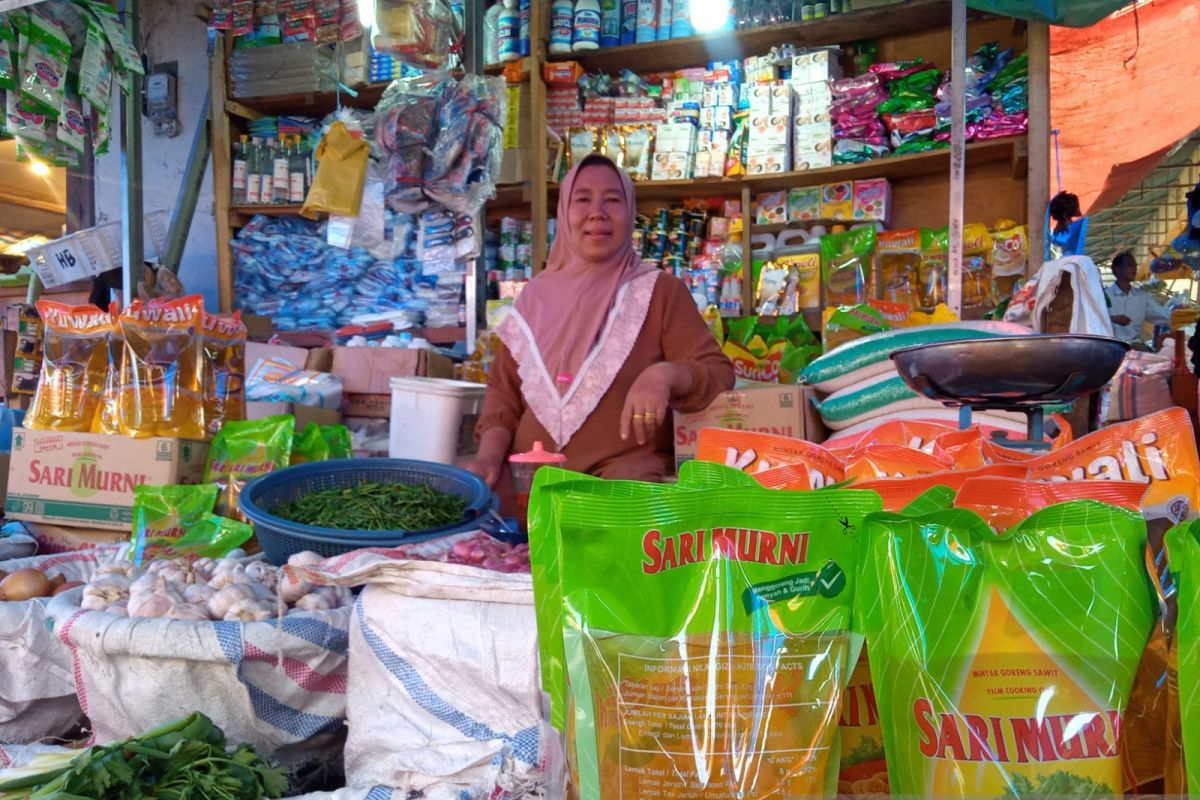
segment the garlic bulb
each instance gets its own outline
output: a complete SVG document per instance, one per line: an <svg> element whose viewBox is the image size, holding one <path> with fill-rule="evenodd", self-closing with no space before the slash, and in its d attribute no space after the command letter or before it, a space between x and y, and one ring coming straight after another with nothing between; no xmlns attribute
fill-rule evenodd
<svg viewBox="0 0 1200 800"><path fill-rule="evenodd" d="M320 611L331 610L336 607L336 598L326 594L318 592L313 592L300 597L295 604L295 608L310 611Z"/></svg>
<svg viewBox="0 0 1200 800"><path fill-rule="evenodd" d="M229 584L220 589L206 604L210 615L214 619L225 619L227 614L234 605L243 601L255 601L253 590L246 584Z"/></svg>
<svg viewBox="0 0 1200 800"><path fill-rule="evenodd" d="M121 600L113 603L107 607L106 611L117 616L126 617L128 616L127 601Z"/></svg>
<svg viewBox="0 0 1200 800"><path fill-rule="evenodd" d="M287 562L289 566L302 567L313 566L322 562L325 558L312 551L301 551L291 555Z"/></svg>
<svg viewBox="0 0 1200 800"><path fill-rule="evenodd" d="M209 621L210 617L207 610L203 605L191 603L182 603L172 607L165 616L175 619L197 621Z"/></svg>
<svg viewBox="0 0 1200 800"><path fill-rule="evenodd" d="M216 595L217 591L206 584L202 583L196 583L186 587L183 593L183 598L185 602L194 604L207 605L208 601Z"/></svg>
<svg viewBox="0 0 1200 800"><path fill-rule="evenodd" d="M295 604L312 590L312 585L306 577L285 570L281 572L278 589L279 594L283 601L289 604Z"/></svg>
<svg viewBox="0 0 1200 800"><path fill-rule="evenodd" d="M129 615L135 617L163 617L171 611L175 604L165 592L153 592L148 594L131 597L128 607Z"/></svg>
<svg viewBox="0 0 1200 800"><path fill-rule="evenodd" d="M265 621L273 615L270 607L261 601L255 600L241 600L230 607L223 618L228 621L240 621L244 622Z"/></svg>

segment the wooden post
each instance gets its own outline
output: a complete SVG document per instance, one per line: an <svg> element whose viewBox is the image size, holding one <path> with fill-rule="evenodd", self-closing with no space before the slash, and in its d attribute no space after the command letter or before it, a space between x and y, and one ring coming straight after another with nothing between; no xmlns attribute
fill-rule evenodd
<svg viewBox="0 0 1200 800"><path fill-rule="evenodd" d="M210 138L212 151L212 170L217 259L217 278L220 308L223 313L232 312L234 287L230 224L232 198L232 173L229 122L225 107L226 95L226 41L224 33L216 33L209 60L210 108Z"/></svg>
<svg viewBox="0 0 1200 800"><path fill-rule="evenodd" d="M532 0L531 10L529 72L530 88L529 122L532 140L531 216L533 223L532 264L535 274L544 268L547 255L547 242L549 209L546 167L548 156L546 120L546 88L542 69L546 59L545 33L547 29L547 13L549 0Z"/></svg>
<svg viewBox="0 0 1200 800"><path fill-rule="evenodd" d="M742 217L742 251L743 257L742 282L742 315L749 315L755 314L754 302L757 296L757 288L754 284L753 277L753 270L751 210L752 199L750 187L743 185L741 193Z"/></svg>
<svg viewBox="0 0 1200 800"><path fill-rule="evenodd" d="M967 47L966 37L967 33L966 0L952 0L951 69L951 145L949 190L948 263L948 306L960 318L962 314L962 273L965 166L965 89L964 85Z"/></svg>
<svg viewBox="0 0 1200 800"><path fill-rule="evenodd" d="M127 77L129 84L122 89L121 146L120 160L122 167L121 183L122 209L123 303L128 304L137 296L136 290L144 268L144 224L142 144L142 93L143 81L140 75L130 73ZM121 19L136 47L141 50L141 0L122 0L120 8Z"/></svg>
<svg viewBox="0 0 1200 800"><path fill-rule="evenodd" d="M1041 22L1030 22L1027 29L1028 67L1028 131L1027 202L1026 228L1029 248L1029 258L1027 264L1027 276L1036 273L1043 261L1045 234L1044 221L1046 205L1051 195L1050 176L1051 165L1050 140L1049 25Z"/></svg>

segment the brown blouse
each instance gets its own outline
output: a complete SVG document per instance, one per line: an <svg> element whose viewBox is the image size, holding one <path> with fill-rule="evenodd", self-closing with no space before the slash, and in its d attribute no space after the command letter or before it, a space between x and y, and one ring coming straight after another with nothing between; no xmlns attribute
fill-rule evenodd
<svg viewBox="0 0 1200 800"><path fill-rule="evenodd" d="M672 399L671 409L692 413L706 408L719 393L734 388L734 369L697 311L693 298L682 282L667 273L660 273L654 286L645 319L629 354L600 401L562 450L567 457L566 468L608 479L659 481L674 473L673 420L664 420L653 440L639 446L631 434L629 441L620 439L620 418L629 389L646 368L664 361L687 367L692 375L692 387L685 396ZM536 441L541 441L548 451L555 449L554 440L527 404L522 394L517 362L507 348L501 344L489 370L488 388L483 413L477 427L477 436L493 427L502 426L514 432L512 452L528 452ZM506 472L499 489L507 489L509 480Z"/></svg>

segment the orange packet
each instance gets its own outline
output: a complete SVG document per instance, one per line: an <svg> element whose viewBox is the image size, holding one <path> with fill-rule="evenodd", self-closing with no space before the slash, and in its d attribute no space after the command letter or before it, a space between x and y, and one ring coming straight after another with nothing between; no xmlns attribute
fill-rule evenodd
<svg viewBox="0 0 1200 800"><path fill-rule="evenodd" d="M120 323L124 346L118 393L118 424L122 434L136 438L156 436L203 439L205 435L201 380L200 328L202 323L203 301L199 294L166 301L134 302L121 314Z"/></svg>
<svg viewBox="0 0 1200 800"><path fill-rule="evenodd" d="M847 437L837 440L835 445L827 445L828 449L847 459L855 450L874 445L895 445L930 452L937 437L958 431L955 427L944 424L915 420L893 420L882 424L862 433L857 437Z"/></svg>
<svg viewBox="0 0 1200 800"><path fill-rule="evenodd" d="M946 486L957 493L966 481L972 478L993 477L1026 478L1028 471L1025 467L1013 464L996 464L973 470L956 470L930 475L925 475L912 478L884 479L857 481L848 488L874 490L882 497L885 511L899 512L920 495L936 486Z"/></svg>
<svg viewBox="0 0 1200 800"><path fill-rule="evenodd" d="M44 329L43 358L38 386L23 424L32 429L79 432L90 431L96 416L109 369L109 337L113 329L113 316L92 305L71 306L43 299L36 304Z"/></svg>
<svg viewBox="0 0 1200 800"><path fill-rule="evenodd" d="M754 474L754 479L765 488L794 491L812 490L812 479L809 469L803 463L796 463L770 469Z"/></svg>
<svg viewBox="0 0 1200 800"><path fill-rule="evenodd" d="M245 376L245 352L247 331L238 311L228 316L203 312L200 338L204 424L206 433L210 436L215 435L226 422L246 419Z"/></svg>
<svg viewBox="0 0 1200 800"><path fill-rule="evenodd" d="M821 446L807 441L769 434L712 428L701 429L698 439L696 459L732 466L752 475L779 467L794 464L803 464L809 471L811 488L816 489L838 483L845 479L842 462Z"/></svg>
<svg viewBox="0 0 1200 800"><path fill-rule="evenodd" d="M845 475L846 479L867 480L890 478L906 478L941 473L953 469L955 465L951 458L897 445L876 444L857 449L846 462Z"/></svg>
<svg viewBox="0 0 1200 800"><path fill-rule="evenodd" d="M1050 482L995 476L969 478L963 483L956 496L954 506L972 510L981 516L999 533L1008 530L1043 508L1059 503L1082 499L1094 500L1138 512L1147 487L1143 484L1127 481L1096 481Z"/></svg>

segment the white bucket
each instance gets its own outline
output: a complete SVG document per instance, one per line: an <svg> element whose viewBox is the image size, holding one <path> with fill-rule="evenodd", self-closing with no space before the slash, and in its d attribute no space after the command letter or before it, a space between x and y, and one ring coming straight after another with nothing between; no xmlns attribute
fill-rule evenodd
<svg viewBox="0 0 1200 800"><path fill-rule="evenodd" d="M453 465L459 457L474 455L476 449L474 435L475 425L482 411L487 387L481 384L434 378L393 378L390 382L392 390L389 454L392 458L413 459Z"/></svg>

